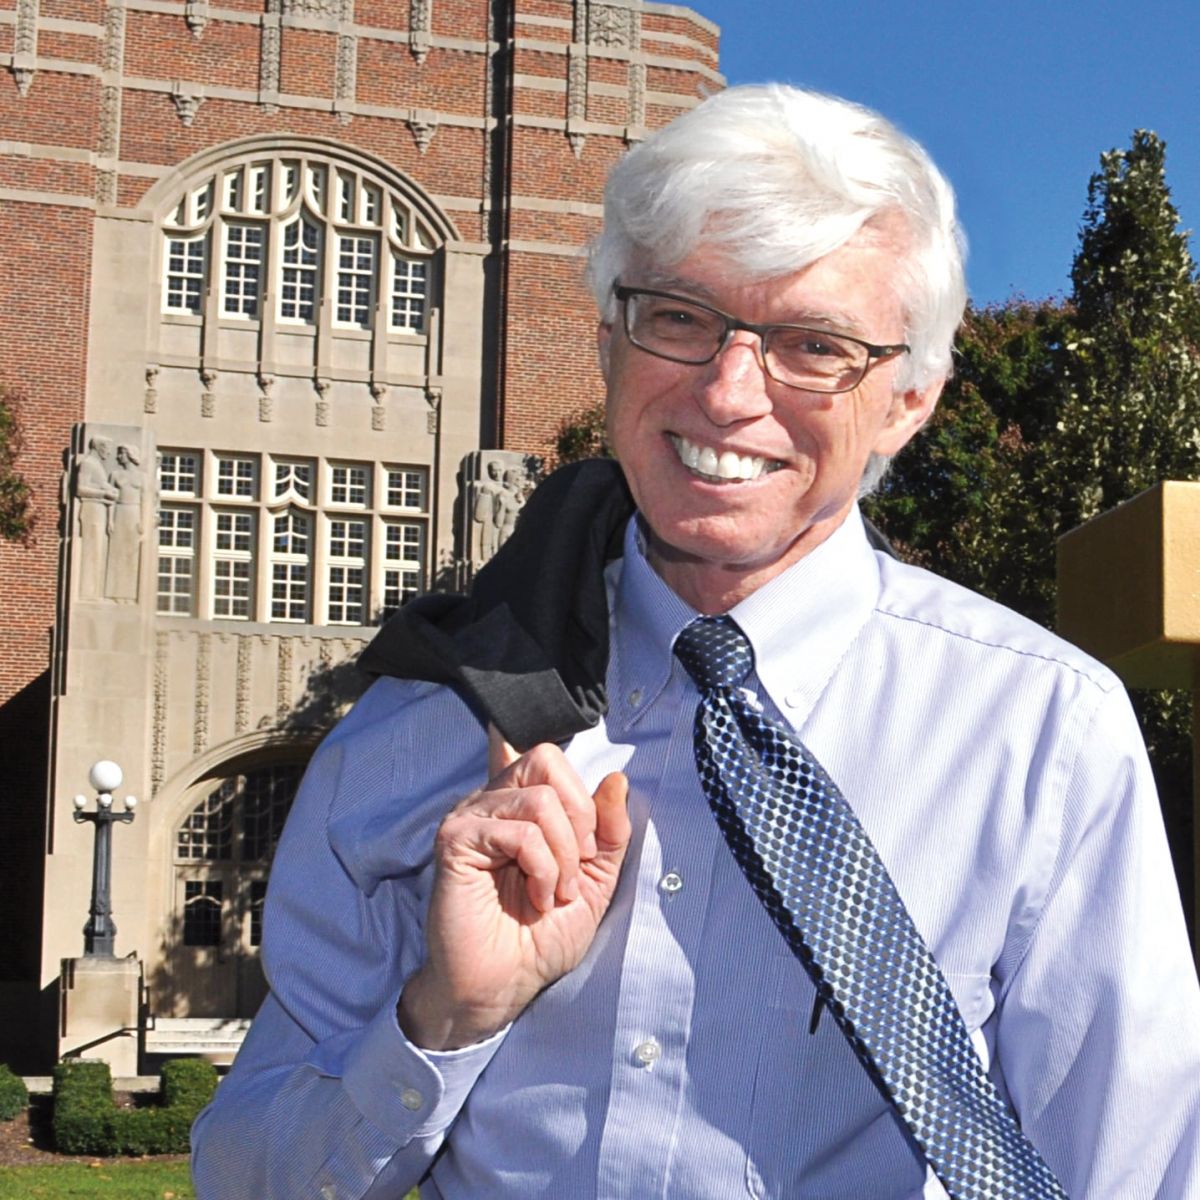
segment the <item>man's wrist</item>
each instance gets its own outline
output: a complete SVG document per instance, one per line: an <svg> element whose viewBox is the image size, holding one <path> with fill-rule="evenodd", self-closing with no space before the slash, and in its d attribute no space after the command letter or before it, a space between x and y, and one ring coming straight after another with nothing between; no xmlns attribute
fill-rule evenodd
<svg viewBox="0 0 1200 1200"><path fill-rule="evenodd" d="M402 990L396 1008L396 1017L400 1030L412 1045L422 1050L438 1052L457 1050L485 1041L506 1027L511 1020L503 1019L493 1022L478 1016L473 1018L445 998L422 970L410 978Z"/></svg>

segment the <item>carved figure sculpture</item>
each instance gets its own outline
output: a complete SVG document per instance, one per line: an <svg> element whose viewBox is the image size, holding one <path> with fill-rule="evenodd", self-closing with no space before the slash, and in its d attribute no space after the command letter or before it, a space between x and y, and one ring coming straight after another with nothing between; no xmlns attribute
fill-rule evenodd
<svg viewBox="0 0 1200 1200"><path fill-rule="evenodd" d="M515 529L517 518L526 498L525 479L524 473L514 467L503 474L503 486L497 491L496 504L498 532L497 537L497 547L504 544Z"/></svg>
<svg viewBox="0 0 1200 1200"><path fill-rule="evenodd" d="M138 452L134 447L122 444L116 450L117 465L108 477L108 482L114 491L116 503L112 506L109 514L111 527L104 592L107 598L127 603L137 601L143 528L142 507L144 475L140 467Z"/></svg>
<svg viewBox="0 0 1200 1200"><path fill-rule="evenodd" d="M110 511L117 496L117 489L109 483L109 463L113 452L110 439L97 436L90 439L87 452L80 457L76 467L74 494L78 504L78 534L81 543L79 557L79 598L85 600L102 599L109 548Z"/></svg>
<svg viewBox="0 0 1200 1200"><path fill-rule="evenodd" d="M481 565L490 559L498 547L501 521L498 497L502 489L501 464L494 459L488 461L485 468L486 475L476 482L472 513L472 520L479 527L478 538L478 555L476 562Z"/></svg>

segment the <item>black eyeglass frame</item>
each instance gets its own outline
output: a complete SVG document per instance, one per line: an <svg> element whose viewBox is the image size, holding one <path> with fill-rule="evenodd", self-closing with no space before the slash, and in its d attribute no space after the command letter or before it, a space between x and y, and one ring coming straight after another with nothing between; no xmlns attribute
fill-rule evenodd
<svg viewBox="0 0 1200 1200"><path fill-rule="evenodd" d="M725 348L732 333L739 331L751 332L760 339L762 363L769 377L785 386L817 394L844 394L859 386L875 363L912 350L908 344L877 345L854 336L827 329L784 323L757 324L744 321L712 306L678 294L651 288L631 287L614 282L613 293L622 306L624 330L632 345L656 357L686 365L703 365L713 361ZM868 357L857 378L851 384L829 389L815 389L780 379L772 373L767 355L768 335L778 329L811 333L853 343L865 349ZM712 314L721 319L725 327L717 346L710 355L702 359L680 358L649 347L638 341L630 328L628 301L641 295L653 296L676 301Z"/></svg>

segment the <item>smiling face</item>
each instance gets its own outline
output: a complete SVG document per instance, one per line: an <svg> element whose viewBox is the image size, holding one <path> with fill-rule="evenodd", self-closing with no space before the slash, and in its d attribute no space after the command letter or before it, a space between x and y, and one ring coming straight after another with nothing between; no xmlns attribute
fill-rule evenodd
<svg viewBox="0 0 1200 1200"><path fill-rule="evenodd" d="M941 382L922 391L894 392L898 359L875 363L855 391L834 395L808 393L773 381L760 364L758 337L743 330L732 335L722 352L708 365L684 365L660 359L630 344L620 320L599 330L601 368L606 380L608 437L650 532L650 561L673 590L702 613L723 613L827 539L851 511L869 453L893 455L913 436L933 410ZM751 323L794 323L844 333L879 345L904 341L904 314L893 287L901 258L895 233L865 228L842 247L801 271L765 282L744 283L728 263L711 252L698 250L666 273L637 262L620 281L629 286L658 288L704 302Z"/></svg>

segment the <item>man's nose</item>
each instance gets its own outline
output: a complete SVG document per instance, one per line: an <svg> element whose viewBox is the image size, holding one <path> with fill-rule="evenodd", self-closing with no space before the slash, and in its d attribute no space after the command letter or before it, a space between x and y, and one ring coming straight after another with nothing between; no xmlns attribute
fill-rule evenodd
<svg viewBox="0 0 1200 1200"><path fill-rule="evenodd" d="M714 424L725 426L764 415L773 409L769 391L770 380L763 360L761 338L750 331L735 331L713 360L704 369L704 376L699 382L697 402Z"/></svg>

